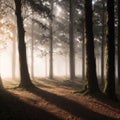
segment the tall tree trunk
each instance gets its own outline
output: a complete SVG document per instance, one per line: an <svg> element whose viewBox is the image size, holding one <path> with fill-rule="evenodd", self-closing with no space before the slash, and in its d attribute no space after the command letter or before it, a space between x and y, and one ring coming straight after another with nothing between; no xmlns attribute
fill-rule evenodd
<svg viewBox="0 0 120 120"><path fill-rule="evenodd" d="M75 78L75 61L74 48L74 37L73 24L73 18L74 18L73 14L74 10L73 9L74 1L72 0L70 0L70 16L69 29L69 33L70 47L70 59L69 57L70 61L70 80L74 80Z"/></svg>
<svg viewBox="0 0 120 120"><path fill-rule="evenodd" d="M15 28L14 30L14 40L12 42L12 79L15 80L16 78L16 51L17 53L16 49L17 45L16 40L17 42L16 38L17 40L17 35L16 37L17 32Z"/></svg>
<svg viewBox="0 0 120 120"><path fill-rule="evenodd" d="M12 78L14 81L16 76L15 76L15 70L16 70L16 40L11 41L14 42L12 43ZM15 36L14 37L16 38ZM15 35L17 35L15 34ZM15 30L16 31L16 30ZM16 32L15 33L16 33Z"/></svg>
<svg viewBox="0 0 120 120"><path fill-rule="evenodd" d="M53 79L53 1L51 1L51 15L50 28L50 49L49 53L50 57L49 62L50 67L49 68L49 78L52 79Z"/></svg>
<svg viewBox="0 0 120 120"><path fill-rule="evenodd" d="M108 14L107 29L107 45L106 52L107 60L106 68L107 70L106 77L105 90L104 88L105 93L108 97L112 99L116 99L115 88L115 36L114 31L115 33L114 20L114 0L107 0L107 10Z"/></svg>
<svg viewBox="0 0 120 120"><path fill-rule="evenodd" d="M82 79L85 80L85 36L84 32L85 34L84 23L84 17L83 19L83 29L82 33L83 31L82 37L83 41L82 42ZM84 15L84 14L83 13L83 15Z"/></svg>
<svg viewBox="0 0 120 120"><path fill-rule="evenodd" d="M105 2L106 1L102 0L103 11L102 12L102 36L101 49L101 84L103 87L104 83L104 51L105 37Z"/></svg>
<svg viewBox="0 0 120 120"><path fill-rule="evenodd" d="M45 77L47 77L47 70L48 72L47 67L47 54L46 52L45 59Z"/></svg>
<svg viewBox="0 0 120 120"><path fill-rule="evenodd" d="M32 20L32 29L31 33L32 31L31 38L32 38L31 41L31 78L34 79L34 38L33 34L34 24ZM32 12L32 14L33 14L33 13Z"/></svg>
<svg viewBox="0 0 120 120"><path fill-rule="evenodd" d="M119 0L117 1L118 3L118 83L120 87L120 1Z"/></svg>
<svg viewBox="0 0 120 120"><path fill-rule="evenodd" d="M94 47L94 43L93 30L92 15L93 17L92 12L92 0L85 0L85 25L86 41L86 82L87 82L85 87L86 87L88 91L92 94L95 94L100 91L98 85L97 77L96 72L96 65L95 60Z"/></svg>
<svg viewBox="0 0 120 120"><path fill-rule="evenodd" d="M20 83L20 87L24 87L27 88L31 86L32 86L32 82L31 82L28 70L27 61L26 55L26 51L25 36L25 32L23 24L22 12L21 8L22 10L22 0L14 0L16 9L15 10L17 22L17 26L18 38L18 48L19 54L20 70L20 78L21 76Z"/></svg>

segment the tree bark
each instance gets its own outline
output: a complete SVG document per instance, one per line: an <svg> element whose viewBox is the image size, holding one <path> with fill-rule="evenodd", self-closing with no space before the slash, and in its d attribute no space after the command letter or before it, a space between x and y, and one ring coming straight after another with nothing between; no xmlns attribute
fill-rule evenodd
<svg viewBox="0 0 120 120"><path fill-rule="evenodd" d="M73 19L74 18L73 13L74 12L73 8L74 2L73 0L70 0L70 15L69 28L69 34L70 48L70 55L69 53L70 57L69 56L70 64L70 80L74 80L75 78L75 61L74 48L74 38L73 25L74 24Z"/></svg>
<svg viewBox="0 0 120 120"><path fill-rule="evenodd" d="M106 74L106 78L105 87L104 91L107 96L112 99L116 99L115 88L115 34L114 19L114 0L107 0L107 10L108 14L107 29L107 43L106 54L107 58L106 69L107 69Z"/></svg>
<svg viewBox="0 0 120 120"><path fill-rule="evenodd" d="M83 19L83 29L82 33L83 31L82 37L83 41L82 42L82 79L85 80L85 36L84 32L85 34L84 23L84 17Z"/></svg>
<svg viewBox="0 0 120 120"><path fill-rule="evenodd" d="M22 87L27 88L32 86L32 82L31 82L28 70L28 68L26 55L26 51L25 36L25 32L23 22L22 13L22 9L21 11L22 7L22 0L14 0L16 9L15 10L17 22L17 26L18 38L18 48L19 54L20 70L20 78L21 76L20 81L20 87Z"/></svg>
<svg viewBox="0 0 120 120"><path fill-rule="evenodd" d="M16 40L15 39L12 41L13 43L12 43L12 79L15 80L15 78L16 76L15 76L15 70L16 70ZM14 37L16 38L15 36ZM15 34L15 35L17 35ZM16 31L16 30L15 30ZM15 33L16 33L16 32Z"/></svg>
<svg viewBox="0 0 120 120"><path fill-rule="evenodd" d="M51 1L51 15L50 28L50 46L49 57L50 55L49 63L50 67L49 68L49 78L52 79L53 79L53 1Z"/></svg>
<svg viewBox="0 0 120 120"><path fill-rule="evenodd" d="M34 24L32 20L32 26L31 26L32 27L32 31L31 31L31 78L34 79L34 34L33 34L33 30L34 30ZM32 11L33 12L33 11ZM33 13L32 14L33 14Z"/></svg>
<svg viewBox="0 0 120 120"><path fill-rule="evenodd" d="M106 1L102 0L103 11L102 12L102 35L101 48L101 84L103 87L104 83L104 51L105 45L104 47L105 41L105 2Z"/></svg>
<svg viewBox="0 0 120 120"><path fill-rule="evenodd" d="M120 1L119 0L117 1L118 3L118 84L120 87Z"/></svg>
<svg viewBox="0 0 120 120"><path fill-rule="evenodd" d="M93 17L92 12L92 0L85 0L85 25L86 41L86 82L87 82L85 87L86 87L89 92L89 93L94 94L98 93L100 91L99 88L97 79L96 70L95 54L94 51L94 41L93 30L92 15Z"/></svg>

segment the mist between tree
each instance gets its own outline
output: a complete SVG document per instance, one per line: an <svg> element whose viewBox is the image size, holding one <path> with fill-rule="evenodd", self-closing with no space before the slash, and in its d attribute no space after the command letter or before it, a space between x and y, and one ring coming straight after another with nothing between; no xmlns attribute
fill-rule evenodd
<svg viewBox="0 0 120 120"><path fill-rule="evenodd" d="M2 50L0 54L0 70L1 76L3 80L7 78L11 79L19 79L19 58L17 48L17 42L15 41L9 41L5 44L7 44L7 47ZM40 51L36 49L34 49L34 60L32 58L31 60L31 46L27 46L27 57L28 65L30 76L39 77L49 77L49 54L45 54L46 50L46 48L40 47L42 50ZM53 56L53 72L55 77L59 77L66 78L67 81L69 78L69 54L62 53L60 52L54 51ZM76 52L75 63L75 71L76 77L82 77L82 54L77 54ZM101 73L101 57L99 52L99 56L97 53L96 56L96 66L97 76L100 77ZM116 61L116 72L117 70L117 60ZM33 63L32 63L32 59L33 61L35 62ZM116 73L116 78L117 76L117 71ZM117 56L115 57L117 58ZM14 47L16 48L13 48Z"/></svg>
<svg viewBox="0 0 120 120"><path fill-rule="evenodd" d="M4 78L12 78L14 77L19 78L19 58L17 50L17 44L16 42L16 47L14 49L16 49L15 51L13 51L13 46L14 43L12 43L17 41L10 41L5 49L1 52L0 59L0 65L1 77ZM38 51L34 51L34 64L32 69L31 60L31 47L29 48L28 46L27 51L27 57L29 72L31 75L31 69L33 70L34 68L33 75L34 73L34 77L49 77L49 54L45 55L41 55ZM69 75L69 55L67 54L63 55L65 54L54 53L53 62L53 64L54 76L65 77L68 79ZM81 77L82 73L81 58L77 55L76 58L76 75ZM14 56L13 57L13 52L17 51L16 52ZM14 72L16 73L11 73ZM14 59L12 58L14 57ZM14 75L16 76L13 76Z"/></svg>

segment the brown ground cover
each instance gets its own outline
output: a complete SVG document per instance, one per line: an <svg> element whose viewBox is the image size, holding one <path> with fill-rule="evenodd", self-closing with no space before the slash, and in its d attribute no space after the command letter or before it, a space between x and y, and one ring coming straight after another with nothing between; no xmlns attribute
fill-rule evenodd
<svg viewBox="0 0 120 120"><path fill-rule="evenodd" d="M5 81L3 82L6 89L4 90L0 90L0 120L55 120L59 119L68 120L115 120L120 120L120 102L113 102L109 100L102 98L104 99L98 99L94 97L88 96L90 95L84 96L79 93L74 95L74 91L80 90L81 86L82 83L78 80L74 81L74 82L67 80L55 79L57 80L43 79L37 79L34 81L35 87L34 88L27 90L19 88L15 89L14 87L18 84L17 82Z"/></svg>

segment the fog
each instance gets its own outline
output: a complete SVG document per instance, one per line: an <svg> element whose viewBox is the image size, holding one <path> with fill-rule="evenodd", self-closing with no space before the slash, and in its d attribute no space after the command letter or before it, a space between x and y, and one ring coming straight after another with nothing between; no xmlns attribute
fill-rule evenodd
<svg viewBox="0 0 120 120"><path fill-rule="evenodd" d="M15 49L11 48L13 47L13 41L11 41L7 43L7 47L3 50L1 51L0 56L0 69L1 77L4 78L12 78L15 73L15 78L19 78L19 59L17 47L17 43L16 42L16 46L14 53L15 53L15 57L13 60L13 50ZM35 77L49 77L49 57L48 53L46 56L39 56L39 55L38 51L34 51L34 59L33 68L32 69L31 63L31 49L29 48L27 48L27 59L29 71L29 72L31 76L31 68L33 71L34 78ZM65 77L67 80L69 77L69 54L63 55L57 54L53 54L53 70L54 76L59 77ZM76 54L75 61L76 64L75 65L76 76L81 77L82 75L82 58L80 54ZM101 74L101 61L100 56L96 58L96 67L97 75L100 76ZM116 77L117 75L117 58L116 60ZM15 72L14 74L11 72ZM105 70L104 72L106 72ZM14 67L16 68L13 68Z"/></svg>

